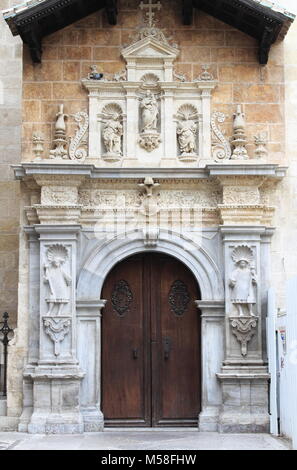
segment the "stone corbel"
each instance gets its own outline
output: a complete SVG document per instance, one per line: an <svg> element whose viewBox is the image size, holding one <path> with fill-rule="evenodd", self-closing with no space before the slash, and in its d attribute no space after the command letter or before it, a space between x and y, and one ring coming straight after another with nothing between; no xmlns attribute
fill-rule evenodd
<svg viewBox="0 0 297 470"><path fill-rule="evenodd" d="M146 248L154 248L157 246L160 234L160 230L156 228L151 228L153 229L143 229L143 236L144 244Z"/></svg>
<svg viewBox="0 0 297 470"><path fill-rule="evenodd" d="M248 353L248 344L249 342L255 334L257 330L258 321L258 317L244 316L240 317L229 317L230 324L232 333L237 339L241 346L241 353L243 357L246 357Z"/></svg>
<svg viewBox="0 0 297 470"><path fill-rule="evenodd" d="M71 317L63 317L43 316L43 322L46 334L50 337L54 344L54 355L57 357L61 354L61 344L70 331L71 321Z"/></svg>

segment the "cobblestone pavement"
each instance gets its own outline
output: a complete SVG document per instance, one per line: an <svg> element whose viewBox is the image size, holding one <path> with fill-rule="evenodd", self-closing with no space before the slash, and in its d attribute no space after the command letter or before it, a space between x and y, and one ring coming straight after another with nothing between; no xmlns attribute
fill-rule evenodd
<svg viewBox="0 0 297 470"><path fill-rule="evenodd" d="M21 433L0 433L0 450L116 450L290 450L290 443L284 439L275 437L268 434L230 434L208 433L200 433L195 430L152 430L109 430L102 433L87 433L83 435L32 435Z"/></svg>

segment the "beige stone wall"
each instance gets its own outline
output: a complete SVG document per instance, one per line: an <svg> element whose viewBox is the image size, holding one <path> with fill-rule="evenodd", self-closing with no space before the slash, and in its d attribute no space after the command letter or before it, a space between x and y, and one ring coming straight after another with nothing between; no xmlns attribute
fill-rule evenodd
<svg viewBox="0 0 297 470"><path fill-rule="evenodd" d="M21 105L22 83L22 45L19 38L13 38L9 29L2 17L0 17L0 137L0 314L6 310L10 313L12 325L16 324L17 308L18 266L19 203L19 183L15 182L10 165L19 163L21 159ZM20 2L13 0L0 0L0 9L4 9Z"/></svg>
<svg viewBox="0 0 297 470"><path fill-rule="evenodd" d="M272 280L277 293L278 307L285 310L285 282L292 277L297 275L297 206L297 136L297 55L296 51L297 35L297 20L295 20L288 33L283 44L284 46L285 65L284 72L285 94L285 135L286 139L285 146L285 165L289 167L287 176L279 187L277 194L277 201L276 234L273 240L273 247Z"/></svg>
<svg viewBox="0 0 297 470"><path fill-rule="evenodd" d="M181 52L176 68L177 72L185 73L191 81L201 73L201 64L210 64L212 73L219 81L219 86L214 96L213 108L227 113L226 131L230 134L233 113L237 104L242 103L246 113L248 138L253 142L253 136L259 131L267 131L270 143L270 162L281 162L284 158L284 128L283 124L284 112L283 107L284 89L283 66L283 45L274 46L270 58L269 64L264 68L259 65L257 57L258 46L255 40L206 14L196 10L193 25L189 26L182 25L181 2L163 0L160 26L167 29L167 35L180 45ZM46 139L46 153L50 148L53 136L53 126L58 104L64 101L66 113L74 113L87 107L87 94L81 87L80 80L88 74L90 65L95 64L105 73L113 74L122 70L124 66L120 53L123 46L131 43L136 28L141 22L142 14L138 8L139 0L121 0L119 4L118 25L113 27L108 24L104 12L99 12L43 40L43 61L41 65L32 65L28 52L25 51L24 63L23 160L32 160L32 132L37 131L42 132ZM252 155L254 149L252 144L249 149Z"/></svg>

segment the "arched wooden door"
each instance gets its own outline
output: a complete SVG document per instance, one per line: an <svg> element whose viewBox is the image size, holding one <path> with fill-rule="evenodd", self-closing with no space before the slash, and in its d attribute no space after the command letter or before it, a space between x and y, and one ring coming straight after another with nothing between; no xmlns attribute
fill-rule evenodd
<svg viewBox="0 0 297 470"><path fill-rule="evenodd" d="M158 253L147 253L128 258L115 266L108 276L103 289L102 298L107 300L102 319L102 406L106 426L186 426L197 425L198 415L200 411L201 379L200 334L200 315L194 301L200 298L199 289L195 279L187 267L174 258Z"/></svg>

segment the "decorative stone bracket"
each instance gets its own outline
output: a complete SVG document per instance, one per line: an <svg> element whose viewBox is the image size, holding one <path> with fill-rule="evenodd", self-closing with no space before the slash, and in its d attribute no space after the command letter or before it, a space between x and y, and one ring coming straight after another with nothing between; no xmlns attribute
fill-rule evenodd
<svg viewBox="0 0 297 470"><path fill-rule="evenodd" d="M248 347L248 343L252 338L256 332L258 321L258 317L242 316L244 317L230 317L229 319L232 332L241 345L241 353L243 357L247 357Z"/></svg>
<svg viewBox="0 0 297 470"><path fill-rule="evenodd" d="M46 334L50 337L54 344L54 353L57 358L61 352L61 344L64 340L67 334L69 334L71 323L71 318L67 317L50 317L46 316L48 317L43 317L43 322Z"/></svg>

